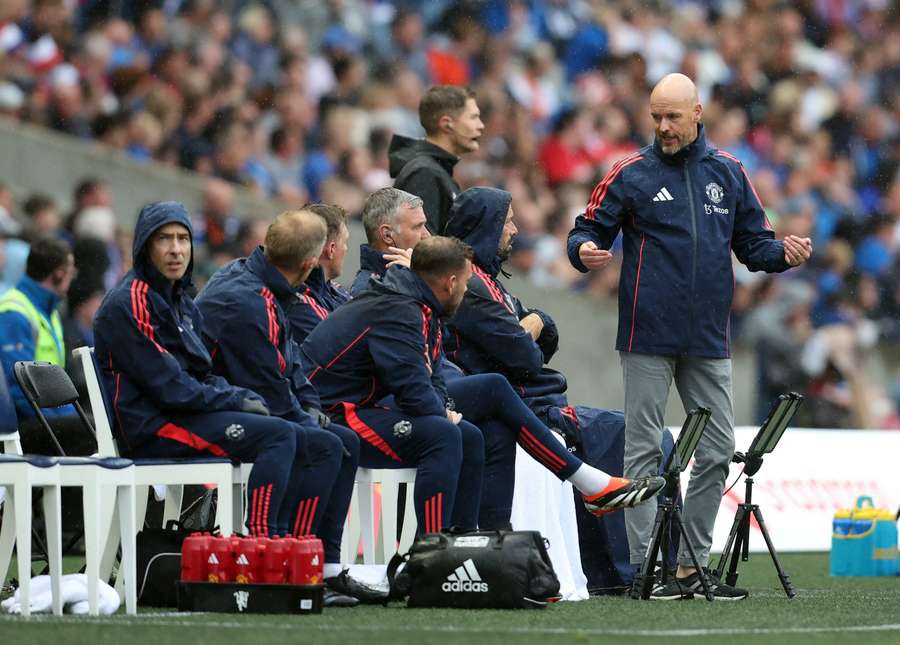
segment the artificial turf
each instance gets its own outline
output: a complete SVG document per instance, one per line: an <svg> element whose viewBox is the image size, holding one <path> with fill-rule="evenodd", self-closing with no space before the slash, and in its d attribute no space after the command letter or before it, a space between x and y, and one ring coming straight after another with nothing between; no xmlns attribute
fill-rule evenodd
<svg viewBox="0 0 900 645"><path fill-rule="evenodd" d="M749 562L741 564L739 584L751 589L751 599L734 603L695 601L648 603L607 596L577 603L560 603L544 610L482 611L406 609L400 605L327 610L319 616L207 614L180 614L173 611L144 610L136 618L120 614L102 618L0 616L0 643L46 645L140 645L162 643L256 644L315 643L323 645L355 643L374 645L477 643L481 645L539 645L598 642L661 643L665 641L715 643L900 643L900 578L831 578L828 574L828 554L784 554L783 561L799 595L791 601L784 595L767 554L752 554Z"/></svg>

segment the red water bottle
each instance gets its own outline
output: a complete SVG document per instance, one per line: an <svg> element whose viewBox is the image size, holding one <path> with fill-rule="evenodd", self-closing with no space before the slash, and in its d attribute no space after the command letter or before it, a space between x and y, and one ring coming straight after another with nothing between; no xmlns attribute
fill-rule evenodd
<svg viewBox="0 0 900 645"><path fill-rule="evenodd" d="M323 573L323 563L324 555L322 551L321 541L310 536L294 539L291 547L288 567L290 584L304 585L317 584L322 581Z"/></svg>
<svg viewBox="0 0 900 645"><path fill-rule="evenodd" d="M234 580L234 559L232 549L231 539L227 537L212 537L210 540L210 545L206 562L207 566L207 581L217 583L230 582Z"/></svg>
<svg viewBox="0 0 900 645"><path fill-rule="evenodd" d="M309 540L305 537L289 538L288 571L288 583L294 585L302 585L309 584L308 579L311 574L311 570Z"/></svg>
<svg viewBox="0 0 900 645"><path fill-rule="evenodd" d="M313 568L313 574L310 578L310 584L322 584L324 581L324 549L322 541L318 538L311 538L314 548L315 554L311 560L311 564Z"/></svg>
<svg viewBox="0 0 900 645"><path fill-rule="evenodd" d="M258 539L253 537L245 537L243 538L236 538L232 540L233 551L235 564L234 575L234 581L241 584L256 583L261 581L260 563L260 552L258 548Z"/></svg>
<svg viewBox="0 0 900 645"><path fill-rule="evenodd" d="M262 582L270 584L285 584L286 578L287 542L283 539L277 539L260 538L260 541L265 543L265 549L262 561Z"/></svg>
<svg viewBox="0 0 900 645"><path fill-rule="evenodd" d="M207 534L194 533L188 536L184 541L182 547L181 570L181 581L204 582L207 580L207 559L211 537Z"/></svg>

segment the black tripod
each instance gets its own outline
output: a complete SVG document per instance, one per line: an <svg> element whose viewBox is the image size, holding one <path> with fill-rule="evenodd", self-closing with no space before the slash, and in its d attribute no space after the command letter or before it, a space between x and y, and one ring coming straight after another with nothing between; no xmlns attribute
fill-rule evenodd
<svg viewBox="0 0 900 645"><path fill-rule="evenodd" d="M773 450L803 399L801 395L793 393L779 397L760 429L746 454L736 452L732 461L745 464L744 472L747 476L745 483L745 500L738 506L728 538L715 571L720 581L730 558L730 564L724 581L729 585L734 586L738 577L738 560L749 561L749 541L751 518L755 519L762 534L784 590L789 599L795 597L796 593L788 575L783 569L766 526L759 506L752 502L753 476L761 468L764 454Z"/></svg>
<svg viewBox="0 0 900 645"><path fill-rule="evenodd" d="M675 526L688 550L692 563L699 575L705 598L709 601L713 601L713 593L705 572L701 566L684 527L680 510L676 503L680 487L680 474L687 466L710 416L710 409L701 407L691 411L686 419L674 448L670 454L663 473L667 483L661 494L663 500L658 507L652 532L652 536L639 573L641 583L640 597L645 600L649 600L655 581L655 565L661 550L663 559L662 584L668 583L670 565L675 563L668 563L670 532Z"/></svg>

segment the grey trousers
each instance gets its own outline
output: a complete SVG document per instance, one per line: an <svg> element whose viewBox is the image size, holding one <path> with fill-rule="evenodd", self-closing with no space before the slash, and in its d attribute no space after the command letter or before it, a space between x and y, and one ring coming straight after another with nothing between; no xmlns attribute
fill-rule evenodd
<svg viewBox="0 0 900 645"><path fill-rule="evenodd" d="M625 392L625 436L624 475L629 478L655 474L661 463L660 443L665 409L673 379L686 411L703 405L711 409L711 417L694 455L694 463L684 502L683 518L687 534L702 566L708 563L714 525L734 449L732 374L730 359L678 357L620 352ZM641 564L646 553L656 512L656 504L646 503L632 509L624 509L631 564ZM688 549L682 543L678 555L678 564L691 566Z"/></svg>

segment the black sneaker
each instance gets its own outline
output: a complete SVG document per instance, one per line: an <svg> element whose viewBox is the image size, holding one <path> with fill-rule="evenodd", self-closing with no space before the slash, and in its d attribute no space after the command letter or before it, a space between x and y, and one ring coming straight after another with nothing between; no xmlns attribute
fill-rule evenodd
<svg viewBox="0 0 900 645"><path fill-rule="evenodd" d="M689 578L680 580L671 575L667 583L658 582L654 587L650 595L650 600L668 601L671 600L689 600L695 598L694 593L685 583ZM699 586L699 577L696 578Z"/></svg>
<svg viewBox="0 0 900 645"><path fill-rule="evenodd" d="M717 575L711 572L707 572L707 579L709 584L715 601L737 601L745 599L749 596L748 590L741 588L731 586L720 581ZM684 578L677 579L678 584L693 594L693 597L700 599L706 599L698 571Z"/></svg>
<svg viewBox="0 0 900 645"><path fill-rule="evenodd" d="M325 578L324 582L328 588L343 595L347 596L366 604L384 604L388 599L388 591L378 589L372 587L357 579L350 576L348 570L344 569L335 577Z"/></svg>
<svg viewBox="0 0 900 645"><path fill-rule="evenodd" d="M643 582L643 578L640 573L639 568L634 577L631 588L628 594L631 599L639 600L641 598ZM663 567L658 561L653 572L654 582L651 588L654 590L661 585ZM674 573L670 573L669 578L674 580Z"/></svg>
<svg viewBox="0 0 900 645"><path fill-rule="evenodd" d="M343 594L327 586L323 591L323 607L354 607L359 604L359 600L351 596Z"/></svg>

